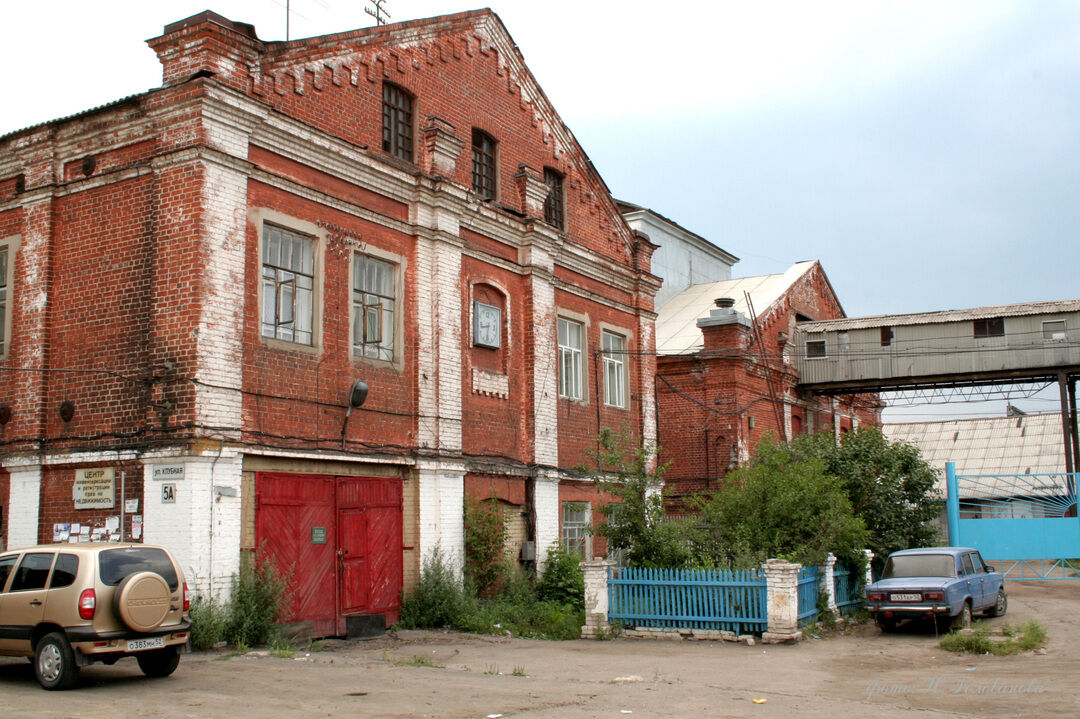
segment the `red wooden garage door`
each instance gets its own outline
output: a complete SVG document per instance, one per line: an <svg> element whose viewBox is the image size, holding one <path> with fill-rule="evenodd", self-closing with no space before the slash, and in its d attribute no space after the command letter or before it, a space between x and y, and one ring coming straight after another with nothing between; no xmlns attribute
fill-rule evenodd
<svg viewBox="0 0 1080 719"><path fill-rule="evenodd" d="M312 621L314 634L322 636L345 634L345 615L386 614L387 624L397 621L402 583L402 485L400 479L338 477L269 473L256 475L256 540L284 571L292 570L295 592L290 621Z"/></svg>

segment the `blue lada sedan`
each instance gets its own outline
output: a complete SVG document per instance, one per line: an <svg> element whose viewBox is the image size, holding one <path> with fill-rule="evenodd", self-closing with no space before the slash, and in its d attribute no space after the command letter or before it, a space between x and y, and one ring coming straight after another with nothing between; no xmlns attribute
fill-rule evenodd
<svg viewBox="0 0 1080 719"><path fill-rule="evenodd" d="M1007 596L1002 575L985 564L977 550L963 547L939 547L903 550L891 554L887 559L881 579L867 588L868 608L883 631L891 631L902 619L928 619L937 622L939 630L947 630L950 626L969 627L973 612L983 612L992 617L1003 615L1007 609Z"/></svg>

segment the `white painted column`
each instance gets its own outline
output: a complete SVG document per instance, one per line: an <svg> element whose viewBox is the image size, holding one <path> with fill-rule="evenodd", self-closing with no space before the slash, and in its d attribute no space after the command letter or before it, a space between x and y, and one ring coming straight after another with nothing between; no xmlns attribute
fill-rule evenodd
<svg viewBox="0 0 1080 719"><path fill-rule="evenodd" d="M38 544L40 502L42 478L42 465L8 467L10 487L7 528L7 549L15 549Z"/></svg>
<svg viewBox="0 0 1080 719"><path fill-rule="evenodd" d="M226 599L234 576L239 570L241 525L241 490L242 456L230 450L220 456L144 459L143 542L165 546L175 555L185 573L189 585L200 593ZM166 501L163 492L166 485L173 485L172 502ZM155 468L166 470L155 479Z"/></svg>
<svg viewBox="0 0 1080 719"><path fill-rule="evenodd" d="M616 565L616 561L597 559L580 563L583 573L584 584L586 624L582 628L581 639L597 639L607 635L610 630L610 625L608 617L609 605L608 598L608 571Z"/></svg>
<svg viewBox="0 0 1080 719"><path fill-rule="evenodd" d="M657 413L655 387L655 362L645 362L643 356L636 363L639 368L639 381L641 401L642 423L642 441L644 446L655 448L657 443ZM653 319L639 315L638 329L639 347L643 352L655 353L655 324ZM647 468L651 471L655 469L657 460L656 452L652 451L648 460Z"/></svg>
<svg viewBox="0 0 1080 719"><path fill-rule="evenodd" d="M533 394L534 455L536 464L551 467L558 467L558 411L557 402L558 384L557 339L555 293L550 274L554 267L552 257L538 247L529 247L527 253L522 253L523 264L532 264L536 269L531 276L533 355L533 375L531 379ZM538 558L540 549L538 536Z"/></svg>
<svg viewBox="0 0 1080 719"><path fill-rule="evenodd" d="M802 635L798 628L798 582L801 565L778 559L769 559L762 568L766 577L767 587L767 629L762 638L765 643L781 643L800 640Z"/></svg>
<svg viewBox="0 0 1080 719"><path fill-rule="evenodd" d="M559 479L557 472L553 470L539 473L534 480L534 502L536 521L536 551L537 569L541 573L546 562L548 550L559 540L560 506L558 489Z"/></svg>
<svg viewBox="0 0 1080 719"><path fill-rule="evenodd" d="M825 593L827 597L827 603L829 611L834 615L839 616L839 610L836 603L835 590L835 567L837 559L831 552L827 556L825 564L820 567L819 572L822 584L821 588Z"/></svg>
<svg viewBox="0 0 1080 719"><path fill-rule="evenodd" d="M419 545L421 562L426 562L437 548L442 556L461 575L464 565L464 477L466 472L463 464L443 462L436 460L423 460L417 464L420 521L419 532Z"/></svg>

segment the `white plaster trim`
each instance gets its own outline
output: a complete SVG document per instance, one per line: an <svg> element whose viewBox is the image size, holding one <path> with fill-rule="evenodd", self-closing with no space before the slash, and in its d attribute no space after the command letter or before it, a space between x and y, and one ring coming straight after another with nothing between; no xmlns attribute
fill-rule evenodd
<svg viewBox="0 0 1080 719"><path fill-rule="evenodd" d="M38 539L42 469L40 465L36 465L9 470L10 488L8 507L7 538L7 549L15 549L39 544Z"/></svg>

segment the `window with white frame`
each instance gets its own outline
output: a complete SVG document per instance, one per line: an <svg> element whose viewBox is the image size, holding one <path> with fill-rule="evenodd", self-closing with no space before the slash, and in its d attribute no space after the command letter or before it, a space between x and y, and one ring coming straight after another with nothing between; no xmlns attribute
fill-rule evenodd
<svg viewBox="0 0 1080 719"><path fill-rule="evenodd" d="M264 224L262 260L262 311L261 332L262 336L309 346L313 344L315 257L315 241L310 237L272 225Z"/></svg>
<svg viewBox="0 0 1080 719"><path fill-rule="evenodd" d="M604 377L604 401L606 405L623 408L627 407L627 375L626 352L626 338L613 332L604 330L601 334Z"/></svg>
<svg viewBox="0 0 1080 719"><path fill-rule="evenodd" d="M395 345L395 313L396 303L395 284L396 264L367 255L354 254L352 292L353 324L353 355L393 362Z"/></svg>
<svg viewBox="0 0 1080 719"><path fill-rule="evenodd" d="M1042 322L1042 332L1044 340L1057 341L1065 341L1067 337L1066 330L1066 322L1063 320L1055 320L1053 321L1046 321Z"/></svg>
<svg viewBox="0 0 1080 719"><path fill-rule="evenodd" d="M566 551L576 553L583 559L589 559L591 550L591 518L590 505L586 502L562 502L562 524L561 541Z"/></svg>
<svg viewBox="0 0 1080 719"><path fill-rule="evenodd" d="M579 400L583 399L583 354L585 331L582 323L559 317L558 322L559 387L559 396L565 398Z"/></svg>

